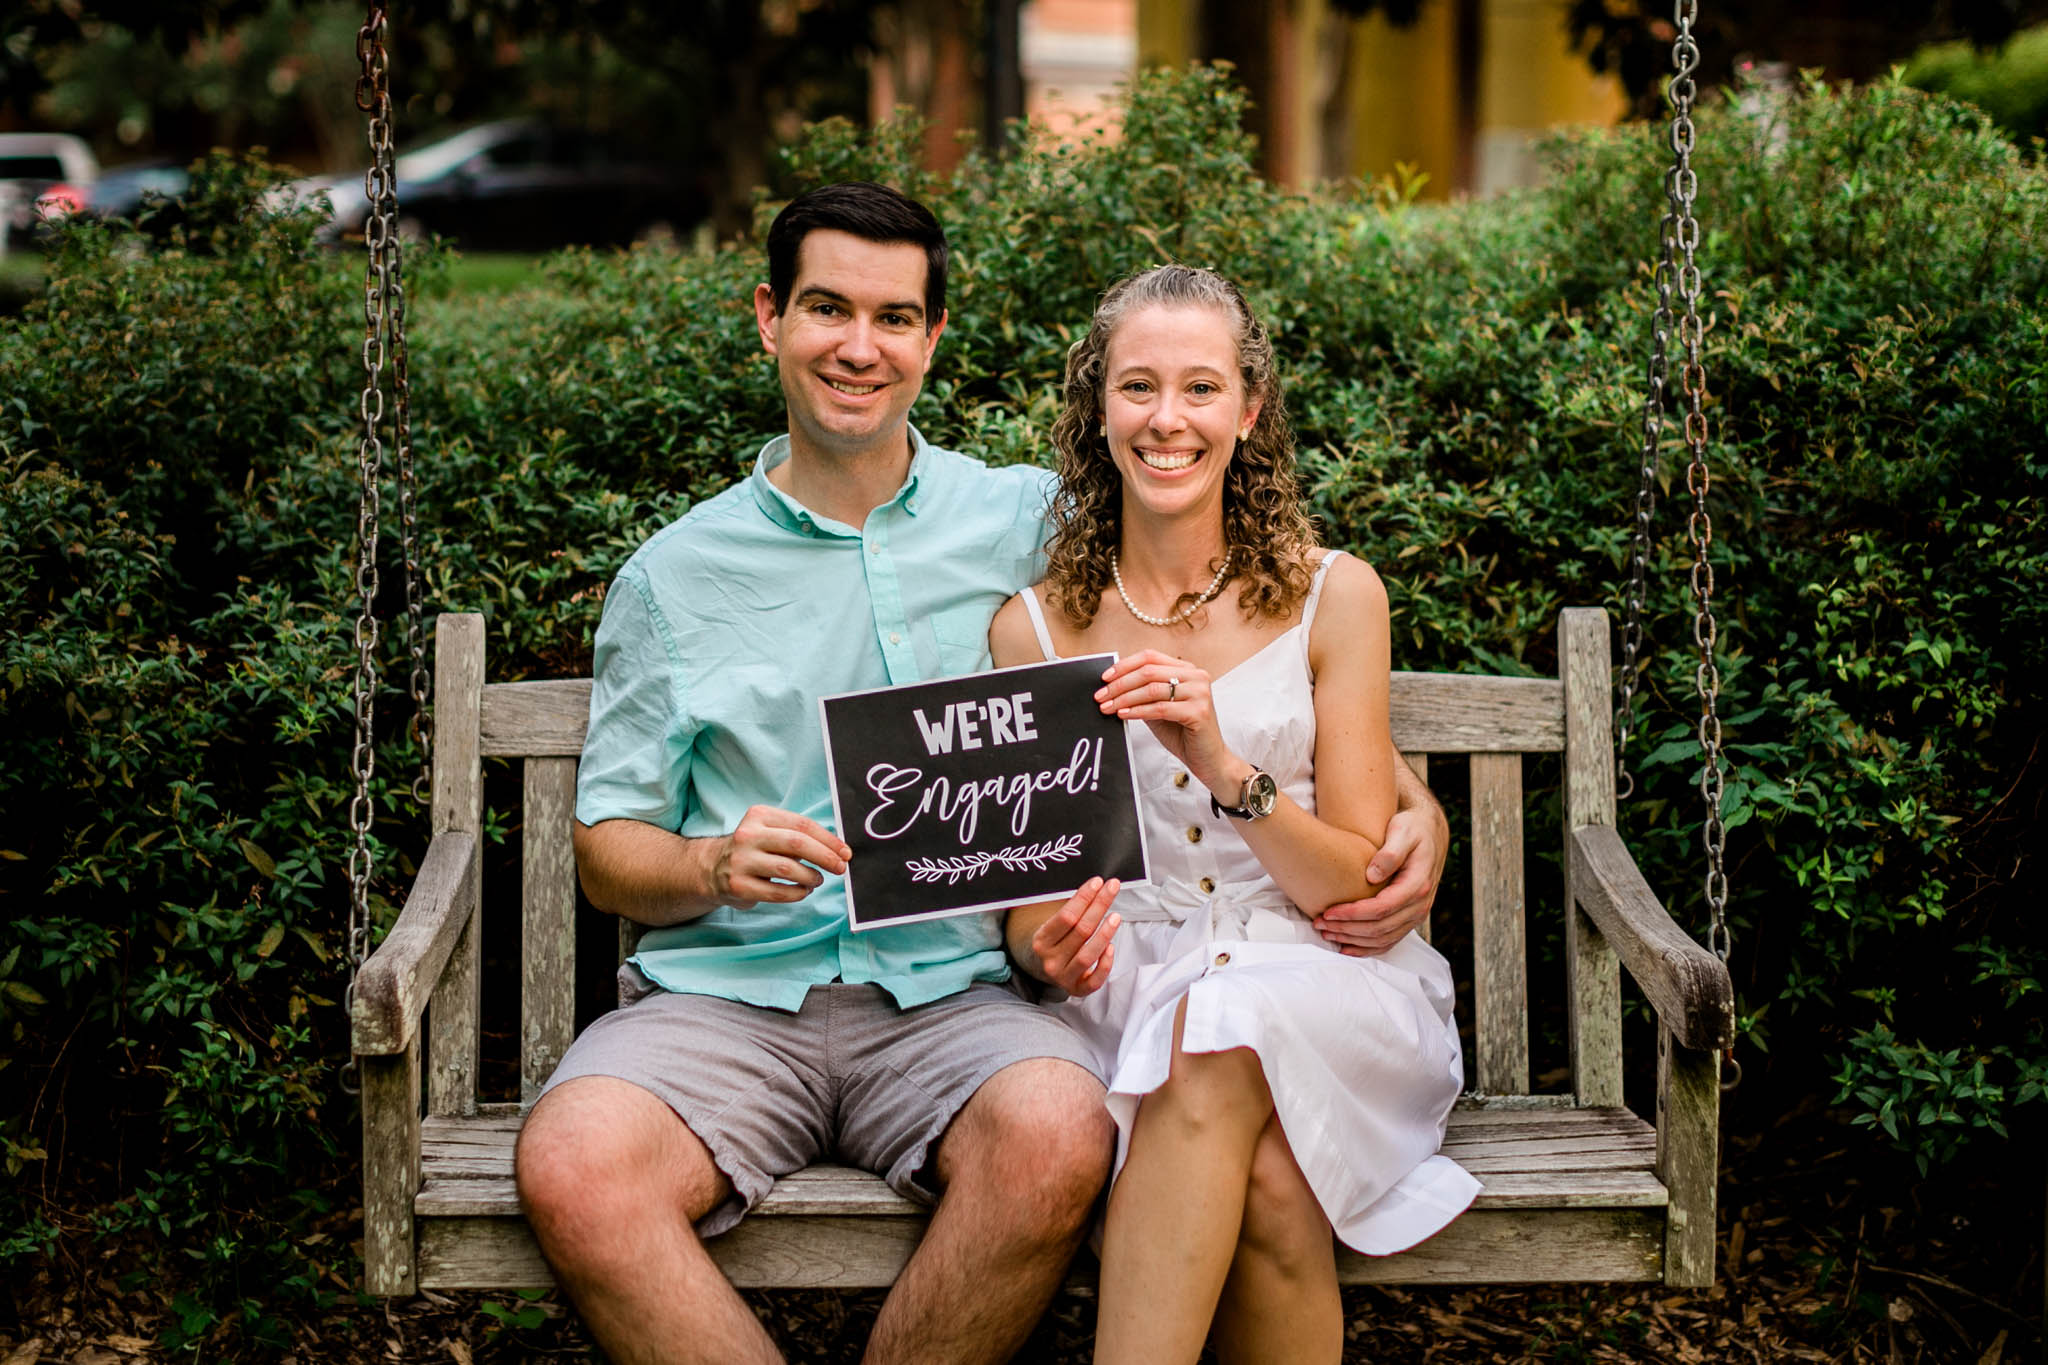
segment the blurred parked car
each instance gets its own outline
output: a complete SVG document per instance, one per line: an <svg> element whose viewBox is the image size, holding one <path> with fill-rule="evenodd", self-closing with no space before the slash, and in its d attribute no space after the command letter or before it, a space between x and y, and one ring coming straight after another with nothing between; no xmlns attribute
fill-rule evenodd
<svg viewBox="0 0 2048 1365"><path fill-rule="evenodd" d="M40 218L64 216L82 209L99 174L98 162L86 141L68 134L40 133L0 133L0 248L25 240Z"/></svg>
<svg viewBox="0 0 2048 1365"><path fill-rule="evenodd" d="M706 200L696 185L674 168L644 158L601 136L549 126L537 120L519 119L481 125L399 155L396 161L399 231L408 238L438 233L469 250L540 251L567 245L621 246L648 237L673 236L693 226L705 213ZM333 208L328 238L362 233L368 207L362 173L300 181L292 190L300 199L325 191Z"/></svg>
<svg viewBox="0 0 2048 1365"><path fill-rule="evenodd" d="M166 200L176 200L190 186L190 174L183 168L165 159L128 164L104 170L87 195L84 211L99 218L132 218L143 208L146 197L154 195Z"/></svg>

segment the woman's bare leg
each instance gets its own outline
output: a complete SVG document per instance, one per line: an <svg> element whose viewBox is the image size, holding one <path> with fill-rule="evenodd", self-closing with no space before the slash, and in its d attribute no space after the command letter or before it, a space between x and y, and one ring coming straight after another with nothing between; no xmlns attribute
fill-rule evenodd
<svg viewBox="0 0 2048 1365"><path fill-rule="evenodd" d="M1343 1320L1331 1228L1292 1152L1276 1115L1264 1127L1253 1155L1239 1240L1215 1315L1214 1342L1223 1365L1336 1365L1342 1356Z"/></svg>
<svg viewBox="0 0 2048 1365"><path fill-rule="evenodd" d="M1105 1230L1095 1359L1099 1365L1169 1365L1198 1359L1236 1250L1254 1149L1273 1109L1257 1055L1248 1049L1192 1054L1181 1051L1186 1000L1177 1011L1169 1079L1140 1103L1126 1162L1111 1192Z"/></svg>

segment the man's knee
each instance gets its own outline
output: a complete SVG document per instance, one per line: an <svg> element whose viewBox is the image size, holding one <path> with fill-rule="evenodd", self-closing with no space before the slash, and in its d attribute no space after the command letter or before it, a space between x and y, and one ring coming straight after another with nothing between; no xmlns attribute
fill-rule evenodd
<svg viewBox="0 0 2048 1365"><path fill-rule="evenodd" d="M1104 1105L1104 1086L1086 1069L1061 1059L1041 1058L1008 1066L983 1084L941 1144L939 1174L949 1187L960 1179L988 1184L1022 1210L1037 1208L1049 1222L1064 1224L1084 1219L1107 1177L1114 1148L1115 1126Z"/></svg>
<svg viewBox="0 0 2048 1365"><path fill-rule="evenodd" d="M671 1209L694 1223L726 1197L730 1187L703 1144L662 1101L636 1085L610 1077L580 1077L552 1090L536 1105L521 1130L515 1154L515 1181L524 1210L543 1244L591 1241L611 1229L629 1228L653 1210Z"/></svg>

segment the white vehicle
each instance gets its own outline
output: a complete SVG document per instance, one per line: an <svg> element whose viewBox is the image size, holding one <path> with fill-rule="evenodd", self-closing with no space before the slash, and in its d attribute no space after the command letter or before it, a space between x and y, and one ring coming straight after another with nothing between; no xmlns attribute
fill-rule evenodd
<svg viewBox="0 0 2048 1365"><path fill-rule="evenodd" d="M88 143L74 135L49 133L0 133L0 247L10 235L24 238L39 219L65 216L85 207L92 186L99 177L99 165Z"/></svg>

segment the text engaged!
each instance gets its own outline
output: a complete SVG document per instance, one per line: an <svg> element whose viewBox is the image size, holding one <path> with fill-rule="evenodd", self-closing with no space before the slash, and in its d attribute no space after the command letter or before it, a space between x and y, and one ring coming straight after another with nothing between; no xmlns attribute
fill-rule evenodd
<svg viewBox="0 0 2048 1365"><path fill-rule="evenodd" d="M846 893L852 927L862 929L1065 897L1094 874L1141 883L1147 866L1125 724L1102 714L1092 696L1115 655L1104 654L822 698L820 703L839 835L853 848Z"/></svg>

